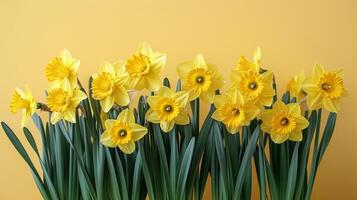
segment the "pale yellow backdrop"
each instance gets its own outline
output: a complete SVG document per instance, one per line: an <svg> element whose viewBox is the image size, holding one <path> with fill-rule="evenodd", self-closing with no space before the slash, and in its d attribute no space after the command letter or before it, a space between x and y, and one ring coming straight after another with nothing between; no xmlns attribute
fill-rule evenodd
<svg viewBox="0 0 357 200"><path fill-rule="evenodd" d="M357 199L356 183L357 177L357 131L356 107L357 79L357 0L347 0L251 1L145 1L54 1L30 1L0 0L0 120L6 121L17 131L20 138L24 139L19 127L20 116L9 114L8 103L13 89L28 84L40 101L44 101L44 90L47 84L44 74L44 68L49 60L64 48L68 48L74 56L81 59L80 76L84 82L94 72L103 61L113 61L124 59L134 51L137 45L143 41L149 41L155 49L168 53L168 62L164 73L172 80L176 80L175 68L179 62L191 59L198 53L203 53L207 61L217 64L221 72L227 77L229 71L235 64L239 55L244 54L250 57L257 46L261 46L263 54L263 65L275 72L279 86L279 91L283 90L288 79L302 70L309 73L314 63L321 63L332 69L338 67L345 68L345 84L351 94L343 100L342 110L339 115L336 132L318 173L313 199ZM41 199L27 167L1 130L0 135L0 200Z"/></svg>

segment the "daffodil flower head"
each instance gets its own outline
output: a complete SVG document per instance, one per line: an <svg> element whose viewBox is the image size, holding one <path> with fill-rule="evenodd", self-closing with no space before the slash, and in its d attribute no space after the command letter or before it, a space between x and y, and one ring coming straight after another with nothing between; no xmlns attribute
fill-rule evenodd
<svg viewBox="0 0 357 200"><path fill-rule="evenodd" d="M51 118L50 120L52 124L56 124L59 120L63 119L72 123L76 123L76 109L80 102L85 99L87 98L86 94L77 88L71 89L58 88L54 88L54 89L49 90L47 98L47 103L52 113L51 114Z"/></svg>
<svg viewBox="0 0 357 200"><path fill-rule="evenodd" d="M100 140L103 145L113 148L118 147L122 151L127 154L132 154L135 150L135 142L141 139L148 132L147 128L135 123L134 113L128 109L124 109L118 116L117 119L107 119L105 122L105 130L101 136Z"/></svg>
<svg viewBox="0 0 357 200"><path fill-rule="evenodd" d="M274 95L275 95L275 91L273 87L273 73L269 71L265 71L265 72L261 74L258 72L253 70L243 71L237 70L233 70L230 76L232 84L230 90L234 90L238 89L247 100L255 102L256 105L260 107L266 106L270 106L272 104Z"/></svg>
<svg viewBox="0 0 357 200"><path fill-rule="evenodd" d="M161 82L160 77L163 69L166 63L166 55L162 53L152 51L151 47L148 43L144 42L138 49L135 54L128 58L125 65L125 70L129 76L128 81L128 85L131 89L140 90L145 88L151 91L156 91L160 88Z"/></svg>
<svg viewBox="0 0 357 200"><path fill-rule="evenodd" d="M253 62L249 61L245 56L241 56L238 62L236 69L239 71L248 71L252 70L258 72L258 74L260 70L261 54L261 50L259 46L255 51L254 54L254 58Z"/></svg>
<svg viewBox="0 0 357 200"><path fill-rule="evenodd" d="M108 112L112 108L115 103L121 106L125 106L129 104L130 99L129 98L128 92L125 86L127 79L127 73L118 74L113 65L109 63L104 63L101 67L99 73L92 76L93 78L92 86L93 98L100 101L101 108L104 112Z"/></svg>
<svg viewBox="0 0 357 200"><path fill-rule="evenodd" d="M50 83L50 89L62 87L63 88L73 88L77 87L77 72L80 64L79 60L72 57L70 53L67 49L64 49L60 54L60 55L54 58L47 66L45 70L45 74L47 78Z"/></svg>
<svg viewBox="0 0 357 200"><path fill-rule="evenodd" d="M10 110L12 113L16 113L20 110L22 111L22 115L21 126L23 127L25 126L27 122L35 112L37 108L37 104L29 88L26 89L26 92L23 92L20 88L16 88L12 96L10 103Z"/></svg>
<svg viewBox="0 0 357 200"><path fill-rule="evenodd" d="M309 124L308 120L303 116L301 115L301 111L300 107L298 103L292 103L286 104L279 100L275 102L272 109L268 109L261 112L260 117L262 121L262 130L266 133L270 134L271 139L276 143L282 143L287 140L298 141L302 141L302 132Z"/></svg>
<svg viewBox="0 0 357 200"><path fill-rule="evenodd" d="M159 123L161 128L164 132L168 132L172 130L175 124L184 125L189 124L190 120L186 108L188 101L189 94L185 91L175 92L166 86L162 86L156 94L157 95L148 97L147 101L150 107L146 114L146 119L150 122L155 123Z"/></svg>
<svg viewBox="0 0 357 200"><path fill-rule="evenodd" d="M241 93L237 90L231 90L227 94L214 96L214 104L217 109L215 111L212 116L213 119L223 122L230 133L234 134L240 131L241 128L250 124L250 121L254 119L258 114L260 110L254 103L245 100Z"/></svg>
<svg viewBox="0 0 357 200"><path fill-rule="evenodd" d="M291 97L296 98L296 101L299 102L306 97L306 93L303 89L303 83L305 79L305 77L304 72L299 73L301 74L295 76L288 82L287 87L287 91L289 91L291 96Z"/></svg>
<svg viewBox="0 0 357 200"><path fill-rule="evenodd" d="M343 70L338 70L330 72L326 72L322 65L315 65L313 69L313 75L305 79L303 86L304 91L307 93L307 104L310 110L314 110L324 108L330 112L337 113L340 109L340 101L341 97L345 96L346 92L343 81Z"/></svg>
<svg viewBox="0 0 357 200"><path fill-rule="evenodd" d="M204 102L209 103L213 103L213 98L215 91L223 87L223 78L217 71L215 66L210 64L206 64L205 60L201 54L200 54L195 57L194 62L186 62L179 65L177 69L179 77L182 81L183 89L189 92L189 101L199 98L203 100Z"/></svg>

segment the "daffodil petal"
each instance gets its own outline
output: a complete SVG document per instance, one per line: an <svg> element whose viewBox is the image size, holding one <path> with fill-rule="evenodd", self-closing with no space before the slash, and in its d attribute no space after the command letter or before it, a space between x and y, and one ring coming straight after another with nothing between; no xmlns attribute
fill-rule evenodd
<svg viewBox="0 0 357 200"><path fill-rule="evenodd" d="M118 146L120 150L127 154L132 154L135 150L135 143L132 141L126 144L119 144Z"/></svg>
<svg viewBox="0 0 357 200"><path fill-rule="evenodd" d="M202 54L198 54L195 58L193 64L193 68L202 68L207 69L207 66Z"/></svg>
<svg viewBox="0 0 357 200"><path fill-rule="evenodd" d="M295 117L296 127L297 130L303 130L308 127L309 123L309 122L304 116L300 115Z"/></svg>
<svg viewBox="0 0 357 200"><path fill-rule="evenodd" d="M64 65L67 66L71 64L72 58L72 57L68 49L64 49L60 54L60 56Z"/></svg>
<svg viewBox="0 0 357 200"><path fill-rule="evenodd" d="M318 86L315 82L312 77L308 77L304 80L303 85L303 89L308 95L312 95L318 92L319 92L319 90Z"/></svg>
<svg viewBox="0 0 357 200"><path fill-rule="evenodd" d="M301 114L301 110L299 104L297 103L291 103L287 105L288 113L292 114L293 115L299 115Z"/></svg>
<svg viewBox="0 0 357 200"><path fill-rule="evenodd" d="M108 96L104 98L105 99L100 100L100 104L103 111L107 113L113 106L114 104L114 97L112 96Z"/></svg>
<svg viewBox="0 0 357 200"><path fill-rule="evenodd" d="M262 74L261 75L261 76L264 82L266 82L270 84L272 84L274 74L273 76L273 73L270 71L266 71Z"/></svg>
<svg viewBox="0 0 357 200"><path fill-rule="evenodd" d="M270 136L274 143L280 144L284 142L289 138L289 134L282 134L274 133L270 133Z"/></svg>
<svg viewBox="0 0 357 200"><path fill-rule="evenodd" d="M224 105L227 100L227 96L225 95L216 95L213 97L213 101L216 108L218 108Z"/></svg>
<svg viewBox="0 0 357 200"><path fill-rule="evenodd" d="M131 124L132 132L132 138L134 141L138 141L139 140L147 134L148 130L146 127L136 124Z"/></svg>
<svg viewBox="0 0 357 200"><path fill-rule="evenodd" d="M167 133L168 132L170 132L173 128L175 123L173 122L175 121L161 121L160 123L160 127L163 131Z"/></svg>
<svg viewBox="0 0 357 200"><path fill-rule="evenodd" d="M106 120L105 121L105 127L108 131L109 130L113 127L116 122L116 120L112 119L108 119Z"/></svg>
<svg viewBox="0 0 357 200"><path fill-rule="evenodd" d="M287 110L287 106L280 100L278 100L274 103L273 108L273 112L286 112Z"/></svg>
<svg viewBox="0 0 357 200"><path fill-rule="evenodd" d="M148 42L144 42L138 47L137 52L138 52L144 55L149 56L152 54L152 49L149 43Z"/></svg>
<svg viewBox="0 0 357 200"><path fill-rule="evenodd" d="M301 131L295 131L289 134L289 138L288 139L292 141L302 141L303 138L302 133Z"/></svg>
<svg viewBox="0 0 357 200"><path fill-rule="evenodd" d="M60 113L56 112L52 112L50 118L51 123L54 124L55 124L62 119L62 115Z"/></svg>
<svg viewBox="0 0 357 200"><path fill-rule="evenodd" d="M72 99L75 106L76 104L76 106L83 100L87 98L87 95L82 91L78 89L75 89L73 92L73 97Z"/></svg>
<svg viewBox="0 0 357 200"><path fill-rule="evenodd" d="M231 134L236 134L238 131L239 133L239 131L241 128L241 126L227 126L226 124L226 127L227 131ZM216 134L218 134L217 132Z"/></svg>
<svg viewBox="0 0 357 200"><path fill-rule="evenodd" d="M63 118L68 121L72 123L76 123L76 115L75 110L66 110L63 114Z"/></svg>
<svg viewBox="0 0 357 200"><path fill-rule="evenodd" d="M100 138L100 142L105 146L113 148L117 146L117 144L115 144L115 143L112 139L108 131L104 131Z"/></svg>
<svg viewBox="0 0 357 200"><path fill-rule="evenodd" d="M150 107L155 107L155 106L157 103L161 98L160 96L149 96L147 99L147 103L148 103Z"/></svg>
<svg viewBox="0 0 357 200"><path fill-rule="evenodd" d="M145 118L150 122L155 123L160 123L160 120L158 116L158 113L151 108L147 111Z"/></svg>
<svg viewBox="0 0 357 200"><path fill-rule="evenodd" d="M26 124L31 117L31 113L27 113L26 109L25 111L24 109L23 112L21 123L21 127L25 127Z"/></svg>
<svg viewBox="0 0 357 200"><path fill-rule="evenodd" d="M242 105L244 104L244 100L243 96L239 91L238 89L233 89L230 94L229 92L228 94L233 104L237 104Z"/></svg>
<svg viewBox="0 0 357 200"><path fill-rule="evenodd" d="M116 74L115 70L112 64L108 62L105 62L100 68L100 72L105 72L111 74L113 76L117 75Z"/></svg>
<svg viewBox="0 0 357 200"><path fill-rule="evenodd" d="M166 55L162 53L157 52L153 52L151 57L152 61L152 63L151 67L153 71L157 72L157 71L161 72L163 69L166 63Z"/></svg>
<svg viewBox="0 0 357 200"><path fill-rule="evenodd" d="M313 75L315 79L318 79L324 72L325 74L325 70L323 66L319 64L316 64L313 68Z"/></svg>
<svg viewBox="0 0 357 200"><path fill-rule="evenodd" d="M190 119L188 113L183 110L181 110L178 115L177 115L175 119L175 123L181 125L186 125L190 123Z"/></svg>
<svg viewBox="0 0 357 200"><path fill-rule="evenodd" d="M211 104L213 101L214 93L212 92L205 92L200 94L199 98L206 103Z"/></svg>
<svg viewBox="0 0 357 200"><path fill-rule="evenodd" d="M128 123L135 123L135 118L133 112L128 109L124 109L126 110L121 111L118 116L117 119L119 122Z"/></svg>
<svg viewBox="0 0 357 200"><path fill-rule="evenodd" d="M156 91L160 88L161 84L160 78L155 76L151 77L149 76L145 77L145 81L146 85L145 87L150 91Z"/></svg>
<svg viewBox="0 0 357 200"><path fill-rule="evenodd" d="M173 96L175 93L174 91L169 88L165 86L162 86L159 90L156 95L160 96L169 97Z"/></svg>
<svg viewBox="0 0 357 200"><path fill-rule="evenodd" d="M321 94L318 94L315 96L308 95L307 100L307 104L310 110L315 110L321 108L322 104L322 101Z"/></svg>
<svg viewBox="0 0 357 200"><path fill-rule="evenodd" d="M324 108L330 112L332 112L337 113L340 109L339 103L338 100L335 99L325 98L322 100L322 104Z"/></svg>
<svg viewBox="0 0 357 200"><path fill-rule="evenodd" d="M185 91L180 91L182 92L177 92L173 95L171 96L179 105L179 107L183 108L187 106L189 95L189 93Z"/></svg>
<svg viewBox="0 0 357 200"><path fill-rule="evenodd" d="M181 64L177 67L177 71L179 78L180 76L180 79L184 80L188 75L193 68L193 66L192 62L186 62Z"/></svg>
<svg viewBox="0 0 357 200"><path fill-rule="evenodd" d="M260 110L258 107L253 104L246 104L244 107L244 112L246 120L244 121L249 122L251 121L259 114Z"/></svg>
<svg viewBox="0 0 357 200"><path fill-rule="evenodd" d="M116 103L121 106L125 106L129 104L130 100L127 90L122 86L117 86L115 89L113 94L115 103Z"/></svg>

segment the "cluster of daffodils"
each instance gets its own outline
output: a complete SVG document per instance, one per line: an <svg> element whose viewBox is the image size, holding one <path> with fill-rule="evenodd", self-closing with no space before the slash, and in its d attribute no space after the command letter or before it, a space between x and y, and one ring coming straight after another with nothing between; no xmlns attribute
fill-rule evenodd
<svg viewBox="0 0 357 200"><path fill-rule="evenodd" d="M177 125L187 125L191 122L188 108L189 102L201 100L208 104L214 103L216 109L212 115L213 119L223 123L228 131L233 134L240 132L243 126L248 126L252 120L259 119L263 131L268 134L275 143L282 143L287 140L302 141L302 131L310 124L302 114L301 104L306 103L309 110L315 110L323 108L331 112L338 112L340 108L340 100L346 93L343 82L343 74L341 70L328 72L320 65L316 65L313 70L312 76L307 77L302 73L292 79L287 86L288 91L296 103L284 103L280 100L273 102L277 94L274 85L274 76L272 72L261 67L261 52L259 48L254 53L253 62L242 56L230 74L230 84L223 94L219 92L224 87L224 81L215 65L207 63L201 54L197 55L192 61L182 63L177 68L178 75L182 83L182 91L176 91L161 85L161 75L166 62L166 55L162 53L153 51L148 43L144 43L124 63L104 63L96 74L92 75L91 92L93 99L99 101L103 118L103 132L101 138L102 144L109 147L118 147L124 152L129 154L135 150L135 142L145 136L148 131L146 127L136 124L133 112L130 108L130 94L134 91L146 90L155 94L147 98L149 109L146 114L146 120L151 123L159 124L163 132L170 132ZM64 50L49 63L45 71L49 84L47 92L47 103L37 103L28 88L25 92L19 89L15 90L10 103L11 112L23 111L23 118L21 123L23 127L37 109L47 110L51 113L50 122L54 124L64 120L72 123L76 123L76 116L80 113L81 101L88 97L78 81L77 74L80 63L78 59L73 58L68 50ZM108 119L105 114L120 107L121 112L116 119Z"/></svg>

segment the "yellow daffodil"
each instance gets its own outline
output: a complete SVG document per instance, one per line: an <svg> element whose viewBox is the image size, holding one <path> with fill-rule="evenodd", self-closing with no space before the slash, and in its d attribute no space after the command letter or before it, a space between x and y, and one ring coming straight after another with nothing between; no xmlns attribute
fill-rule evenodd
<svg viewBox="0 0 357 200"><path fill-rule="evenodd" d="M170 132L173 128L175 123L181 125L187 125L190 121L188 114L186 111L186 107L188 100L189 95L186 91L175 92L168 87L162 86L155 96L148 97L147 101L150 107L146 114L146 119L153 123L160 123L160 128L165 132Z"/></svg>
<svg viewBox="0 0 357 200"><path fill-rule="evenodd" d="M66 88L73 88L77 86L77 73L80 63L81 62L77 59L73 58L72 57L70 53L67 49L64 49L60 54L60 55L56 57L50 62L46 68L45 73L45 74L47 78L49 82L50 80L50 88L57 88L61 87Z"/></svg>
<svg viewBox="0 0 357 200"><path fill-rule="evenodd" d="M74 90L69 89L59 88L56 88L52 89L48 92L47 101L48 106L52 112L51 117L51 123L54 124L58 122L59 120L64 119L70 122L75 123L76 121L76 109L79 104L82 100L87 98L84 92L81 91L77 88L72 89Z"/></svg>
<svg viewBox="0 0 357 200"><path fill-rule="evenodd" d="M302 141L302 130L309 126L309 122L305 117L301 115L301 111L300 107L298 103L294 103L286 104L279 100L274 104L272 109L265 110L259 115L263 122L262 125L262 130L270 135L271 139L276 143L282 143L287 140L298 141Z"/></svg>
<svg viewBox="0 0 357 200"><path fill-rule="evenodd" d="M237 66L237 70L240 71L247 71L251 70L255 71L259 73L260 69L261 51L260 47L259 47L255 50L254 55L254 60L255 61L251 62L244 57L246 56L241 56L238 62Z"/></svg>
<svg viewBox="0 0 357 200"><path fill-rule="evenodd" d="M10 104L10 111L13 113L17 113L20 109L22 112L22 117L21 126L24 127L26 123L31 117L35 112L37 108L37 104L33 97L33 96L28 87L24 93L21 89L17 88L14 92L11 99Z"/></svg>
<svg viewBox="0 0 357 200"><path fill-rule="evenodd" d="M153 52L149 44L145 42L138 49L136 53L127 59L125 66L126 71L129 75L128 84L131 89L140 90L145 88L151 91L156 91L160 88L161 82L160 77L163 69L166 63L166 55L162 53L157 52Z"/></svg>
<svg viewBox="0 0 357 200"><path fill-rule="evenodd" d="M305 91L303 89L303 83L305 79L305 76L303 72L299 73L301 74L295 76L288 82L287 87L287 91L289 91L291 96L291 97L295 97L297 102L300 102L306 95Z"/></svg>
<svg viewBox="0 0 357 200"><path fill-rule="evenodd" d="M217 71L215 66L210 64L206 64L205 60L201 54L200 54L195 57L194 62L186 62L178 66L177 70L179 76L182 81L182 85L183 89L189 92L189 101L199 98L203 100L204 102L209 103L213 103L213 98L215 91L223 87L223 78Z"/></svg>
<svg viewBox="0 0 357 200"><path fill-rule="evenodd" d="M115 103L121 106L125 106L128 105L130 100L127 89L124 87L127 79L127 74L118 74L111 63L106 63L101 66L99 73L92 76L93 78L92 86L93 98L100 101L101 108L104 112L108 112L112 108Z"/></svg>
<svg viewBox="0 0 357 200"><path fill-rule="evenodd" d="M212 118L216 120L224 123L228 131L233 134L239 132L242 126L246 126L250 124L250 121L254 119L258 114L260 110L257 106L252 103L245 100L238 90L234 90L229 92L225 95L216 95L214 98L214 104L217 109L213 114Z"/></svg>
<svg viewBox="0 0 357 200"><path fill-rule="evenodd" d="M275 96L275 91L273 87L273 72L267 71L261 74L258 72L253 70L243 71L237 70L233 70L231 74L231 79L232 85L231 89L238 89L242 94L248 101L253 101L258 107L267 106L271 106L273 99L274 94Z"/></svg>
<svg viewBox="0 0 357 200"><path fill-rule="evenodd" d="M119 147L120 150L127 154L133 153L135 149L135 142L141 139L148 132L147 128L140 125L136 124L133 112L125 109L118 115L117 119L109 119L105 121L105 130L101 136L100 140L102 144L108 147L113 147L111 148Z"/></svg>
<svg viewBox="0 0 357 200"><path fill-rule="evenodd" d="M340 100L346 93L343 81L343 70L338 70L331 72L326 72L323 67L324 66L319 65L315 65L313 69L313 73L312 77L308 77L304 82L303 87L304 90L307 94L307 104L310 110L314 110L322 108L322 107L331 112L337 113L340 109Z"/></svg>

